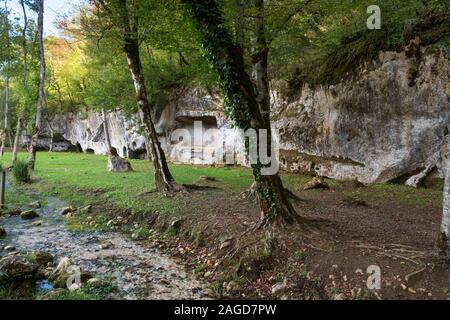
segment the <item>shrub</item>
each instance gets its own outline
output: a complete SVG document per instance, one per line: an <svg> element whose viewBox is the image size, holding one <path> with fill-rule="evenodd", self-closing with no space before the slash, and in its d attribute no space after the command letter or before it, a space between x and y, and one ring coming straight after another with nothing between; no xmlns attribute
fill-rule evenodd
<svg viewBox="0 0 450 320"><path fill-rule="evenodd" d="M20 183L29 183L31 180L30 173L28 165L28 162L22 159L18 159L13 166L13 175L16 181Z"/></svg>

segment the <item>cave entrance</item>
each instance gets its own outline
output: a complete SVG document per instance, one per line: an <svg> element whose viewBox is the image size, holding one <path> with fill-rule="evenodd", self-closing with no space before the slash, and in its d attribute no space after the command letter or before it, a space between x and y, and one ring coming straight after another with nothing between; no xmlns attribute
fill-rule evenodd
<svg viewBox="0 0 450 320"><path fill-rule="evenodd" d="M145 160L148 158L147 150L144 148L138 148L140 149L132 150L130 148L128 156L130 158L128 159Z"/></svg>

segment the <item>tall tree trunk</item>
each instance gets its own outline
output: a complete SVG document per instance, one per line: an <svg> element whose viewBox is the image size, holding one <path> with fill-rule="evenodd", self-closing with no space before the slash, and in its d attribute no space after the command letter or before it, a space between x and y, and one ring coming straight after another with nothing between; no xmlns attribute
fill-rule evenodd
<svg viewBox="0 0 450 320"><path fill-rule="evenodd" d="M103 124L105 139L105 143L108 155L111 155L112 151L112 147L110 137L107 119L106 113L104 109L102 107L102 112Z"/></svg>
<svg viewBox="0 0 450 320"><path fill-rule="evenodd" d="M268 56L269 50L265 33L264 8L264 0L253 0L253 4L256 10L255 10L253 22L254 31L252 35L251 44L252 77L255 84L257 97L256 98L259 108L267 127L271 128L270 119L270 86L268 72ZM247 192L248 197L251 198L257 195L258 183L255 181ZM269 132L267 144L272 144L271 132Z"/></svg>
<svg viewBox="0 0 450 320"><path fill-rule="evenodd" d="M252 82L245 70L243 57L242 53L233 42L229 32L224 26L222 14L215 0L182 0L183 3L189 4L189 13L196 22L203 37L202 42L208 58L220 76L220 84L226 98L226 108L235 124L244 130L250 129L265 130L270 134L270 122L265 114L260 109L260 105ZM258 154L258 163L252 165L253 173L257 186L257 192L262 216L261 225L278 221L290 224L304 221L296 212L286 196L282 182L278 174L268 175L262 175L262 165Z"/></svg>
<svg viewBox="0 0 450 320"><path fill-rule="evenodd" d="M268 70L268 58L269 50L265 34L264 5L264 0L254 0L256 11L254 21L255 33L254 37L255 37L252 50L252 63L253 77L257 90L257 95L256 99L258 103L260 110L264 120L270 128L270 88Z"/></svg>
<svg viewBox="0 0 450 320"><path fill-rule="evenodd" d="M3 158L6 141L8 134L9 120L8 122L9 107L9 103L10 83L10 79L9 74L7 74L6 79L5 98L4 119L4 129L2 133L2 141L0 149L0 156L2 156Z"/></svg>
<svg viewBox="0 0 450 320"><path fill-rule="evenodd" d="M446 256L448 247L448 241L450 234L450 135L448 135L442 147L441 154L442 164L442 168L444 175L445 183L444 181L443 200L443 210L441 226L437 244L439 252L442 256Z"/></svg>
<svg viewBox="0 0 450 320"><path fill-rule="evenodd" d="M47 122L50 133L50 139L49 148L49 152L53 152L54 138L54 131L50 120L47 121Z"/></svg>
<svg viewBox="0 0 450 320"><path fill-rule="evenodd" d="M132 76L137 97L137 104L143 118L143 122L150 144L148 147L151 151L152 158L152 162L154 169L154 178L156 190L166 195L170 195L175 192L183 190L182 186L177 184L174 179L169 170L165 155L161 147L151 114L152 109L148 100L145 82L139 50L138 27L138 17L133 12L131 22L126 0L118 0L119 8L120 22L123 35L124 49L127 59L130 72ZM133 2L134 7L137 4Z"/></svg>
<svg viewBox="0 0 450 320"><path fill-rule="evenodd" d="M46 69L45 62L45 57L43 39L43 33L44 25L43 27L44 13L44 0L38 0L37 2L39 7L38 20L38 46L40 59L40 63L39 82L37 99L36 104L36 111L35 124L30 142L28 158L28 162L30 170L34 170L35 166L37 146L40 132L41 132L41 124L42 108L44 97L45 91L44 93L45 73Z"/></svg>
<svg viewBox="0 0 450 320"><path fill-rule="evenodd" d="M22 36L23 38L22 45L24 64L23 73L24 71L23 77L23 81L25 92L28 88L28 55L27 38L28 20L24 0L21 0L20 2L22 9L23 14L24 26L22 30ZM24 120L28 113L28 109L26 105L22 112L18 115L18 119L16 129L12 153L12 162L15 163L17 159L17 155L19 147L21 133L25 121Z"/></svg>
<svg viewBox="0 0 450 320"><path fill-rule="evenodd" d="M0 156L3 157L8 133L8 129L9 125L8 121L9 107L10 80L9 71L10 47L9 34L9 28L8 1L6 0L5 1L6 26L7 39L7 43L6 50L7 54L6 75L5 99L4 118L4 129L2 133L2 139L0 149Z"/></svg>
<svg viewBox="0 0 450 320"><path fill-rule="evenodd" d="M147 129L146 131L144 124L143 126L143 116L141 112L139 112L140 127L145 129L144 130L143 135L144 133L145 148L147 157L149 160L152 159L152 156L150 148L150 140L147 133Z"/></svg>

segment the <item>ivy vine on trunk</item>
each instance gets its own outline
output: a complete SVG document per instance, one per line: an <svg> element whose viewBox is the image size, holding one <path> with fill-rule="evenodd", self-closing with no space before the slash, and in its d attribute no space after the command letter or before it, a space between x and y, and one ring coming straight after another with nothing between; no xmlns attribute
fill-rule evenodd
<svg viewBox="0 0 450 320"><path fill-rule="evenodd" d="M224 94L226 114L236 126L243 130L254 129L258 131L262 129L267 131L270 135L271 130L269 117L260 107L259 100L251 79L245 70L242 52L233 41L229 32L225 27L221 11L215 0L181 0L182 3L187 4L189 13L197 25L202 37L202 43L207 59L211 62L218 74L221 88ZM256 184L256 189L262 214L261 225L280 221L290 224L297 222L303 222L302 218L298 215L286 196L282 182L278 174L270 175L261 175L262 166L258 158L258 163L251 166Z"/></svg>

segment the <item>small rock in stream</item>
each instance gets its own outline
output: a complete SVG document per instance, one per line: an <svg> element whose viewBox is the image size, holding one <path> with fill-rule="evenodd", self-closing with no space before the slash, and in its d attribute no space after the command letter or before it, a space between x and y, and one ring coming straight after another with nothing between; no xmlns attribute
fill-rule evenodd
<svg viewBox="0 0 450 320"><path fill-rule="evenodd" d="M2 227L0 227L0 238L2 238L6 236L6 232L4 228Z"/></svg>
<svg viewBox="0 0 450 320"><path fill-rule="evenodd" d="M29 210L21 213L20 215L23 220L31 220L36 218L40 216L39 215L35 210Z"/></svg>
<svg viewBox="0 0 450 320"><path fill-rule="evenodd" d="M87 281L87 285L93 288L100 288L106 286L108 283L105 281L98 278L92 278Z"/></svg>
<svg viewBox="0 0 450 320"><path fill-rule="evenodd" d="M109 249L113 247L114 246L110 243L108 242L104 242L106 243L103 243L100 245L100 249L103 250Z"/></svg>
<svg viewBox="0 0 450 320"><path fill-rule="evenodd" d="M7 252L12 252L16 251L16 247L12 245L8 245L3 249Z"/></svg>
<svg viewBox="0 0 450 320"><path fill-rule="evenodd" d="M4 215L5 216L16 216L20 215L21 211L22 210L16 209L9 209L5 207L4 208L0 208L0 216Z"/></svg>
<svg viewBox="0 0 450 320"><path fill-rule="evenodd" d="M41 208L41 204L40 201L36 201L34 202L29 204L28 206L34 209L38 209Z"/></svg>
<svg viewBox="0 0 450 320"><path fill-rule="evenodd" d="M43 222L39 220L39 221L32 222L32 226L36 227L41 226L42 226Z"/></svg>

